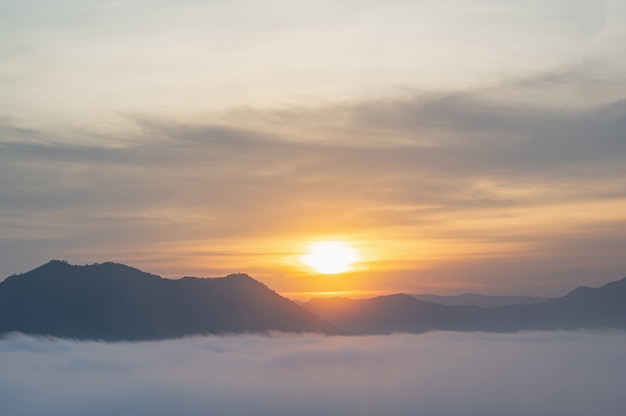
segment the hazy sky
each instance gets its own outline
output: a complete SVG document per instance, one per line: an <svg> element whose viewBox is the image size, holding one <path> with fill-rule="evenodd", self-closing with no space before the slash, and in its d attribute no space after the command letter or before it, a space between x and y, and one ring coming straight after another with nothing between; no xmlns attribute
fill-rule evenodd
<svg viewBox="0 0 626 416"><path fill-rule="evenodd" d="M56 257L80 264L107 261L122 262L162 276L219 276L238 271L249 273L281 293L324 291L485 292L558 296L580 284L599 285L626 275L626 0L402 0L387 2L363 0L310 1L190 0L167 1L7 0L0 2L0 276L24 272ZM363 251L365 259L354 274L315 276L297 261L308 241L331 239L349 240Z"/></svg>
<svg viewBox="0 0 626 416"><path fill-rule="evenodd" d="M623 392L626 381L626 335L622 333L562 333L556 332L509 334L455 333L436 332L426 334L359 337L285 336L275 338L250 336L228 337L201 337L155 342L129 343L105 343L39 339L17 334L0 340L0 397L4 414L27 416L107 416L114 414L153 416L180 414L191 416L212 414L277 416L298 414L303 416L380 414L398 416L428 415L439 416L520 416L587 415L622 416L626 401Z"/></svg>

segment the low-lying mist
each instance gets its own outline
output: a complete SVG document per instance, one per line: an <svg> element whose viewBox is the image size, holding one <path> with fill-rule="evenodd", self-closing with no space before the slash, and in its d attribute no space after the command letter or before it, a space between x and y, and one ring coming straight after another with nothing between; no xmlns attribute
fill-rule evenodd
<svg viewBox="0 0 626 416"><path fill-rule="evenodd" d="M295 336L280 334L272 336L214 336L150 342L124 343L79 342L13 334L0 339L0 413L9 416L109 416L114 414L139 416L178 415L301 415L478 415L622 415L626 406L626 334L573 332L502 334L435 332L427 334L356 337Z"/></svg>

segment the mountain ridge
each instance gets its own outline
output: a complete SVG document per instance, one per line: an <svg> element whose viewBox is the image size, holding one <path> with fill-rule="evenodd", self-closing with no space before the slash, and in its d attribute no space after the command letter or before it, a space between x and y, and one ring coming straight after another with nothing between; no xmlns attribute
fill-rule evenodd
<svg viewBox="0 0 626 416"><path fill-rule="evenodd" d="M364 299L335 298L313 299L300 305L282 296L245 273L236 273L217 278L184 277L179 279L166 279L123 264L111 262L79 266L59 260L53 260L28 272L10 276L0 283L0 334L15 331L31 334L83 339L96 339L108 341L162 339L204 334L291 332L316 332L331 335L348 335L387 334L395 332L419 333L434 330L507 332L530 330L626 329L626 277L595 288L579 286L563 296L538 303L485 307L470 305L446 305L418 299L414 295L399 293Z"/></svg>
<svg viewBox="0 0 626 416"><path fill-rule="evenodd" d="M411 332L418 333L435 330L506 332L514 332L528 330L626 329L626 278L595 288L580 286L560 298L550 299L542 303L488 307L453 305L442 305L418 299L408 295L402 298L402 307L389 295L366 299L348 300L336 298L322 299L313 299L302 305L319 316L355 334L386 334L396 332Z"/></svg>
<svg viewBox="0 0 626 416"><path fill-rule="evenodd" d="M431 294L410 294L417 299L450 306L455 305L490 307L494 307L510 305L540 303L547 301L549 298L515 295L487 295L476 293L466 293L459 295L452 295L446 296Z"/></svg>
<svg viewBox="0 0 626 416"><path fill-rule="evenodd" d="M344 332L245 274L233 274L219 278L198 278L166 279L122 264L110 262L83 266L71 265L65 261L54 260L26 273L11 276L0 283L0 332L20 331L26 333L84 339L101 339L109 341L173 338L198 334L284 331L289 332L319 332L327 334L340 334Z"/></svg>

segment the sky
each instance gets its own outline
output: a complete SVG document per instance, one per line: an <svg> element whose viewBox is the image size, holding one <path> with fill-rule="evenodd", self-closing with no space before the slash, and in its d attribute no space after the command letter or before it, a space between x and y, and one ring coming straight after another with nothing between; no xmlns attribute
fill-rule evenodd
<svg viewBox="0 0 626 416"><path fill-rule="evenodd" d="M362 296L394 292L456 294L467 292L561 296L580 284L597 286L626 276L626 0L400 0L392 1L180 0L176 1L4 0L0 2L0 278L27 271L55 258L78 264L115 261L166 277L196 276L213 277L245 271L280 293L299 299L321 291ZM350 273L320 275L298 261L311 241L347 241L362 253L362 259Z"/></svg>
<svg viewBox="0 0 626 416"><path fill-rule="evenodd" d="M37 338L17 334L0 339L0 397L5 413L26 416L62 416L127 414L152 416L182 414L190 416L212 414L227 415L342 415L383 414L397 416L424 414L436 416L562 415L583 416L594 414L621 416L626 402L622 391L626 380L625 333L577 333L557 332L501 334L432 332L420 335L401 334L369 337L275 336L196 337L166 341L131 343L106 343Z"/></svg>

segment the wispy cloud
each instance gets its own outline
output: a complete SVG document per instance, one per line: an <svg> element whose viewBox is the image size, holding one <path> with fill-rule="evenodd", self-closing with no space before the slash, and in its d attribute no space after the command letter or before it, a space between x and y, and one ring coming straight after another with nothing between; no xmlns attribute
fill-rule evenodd
<svg viewBox="0 0 626 416"><path fill-rule="evenodd" d="M297 234L354 233L426 241L433 247L442 242L460 258L446 260L454 263L471 252L508 248L511 257L541 260L554 249L555 264L584 261L590 267L608 267L614 272L625 266L612 246L602 241L623 241L623 211L626 198L626 157L624 92L612 87L614 94L603 101L585 104L579 94L619 84L613 73L581 68L501 85L502 97L492 87L449 93L408 93L399 98L359 100L324 106L295 106L277 110L238 110L203 122L136 114L125 116L134 127L111 134L84 132L82 145L73 140L77 130L67 131L73 138L64 142L62 133L16 127L5 120L2 129L7 133L0 143L1 221L5 246L17 241L48 241L48 250L22 254L21 265L29 255L46 261L63 253L78 253L86 247L104 258L69 259L76 262L115 260L132 262L152 249L152 259L175 256L176 247L192 251L204 244L208 256L242 237L252 241L291 238ZM536 90L558 90L568 103L543 102ZM566 255L573 235L589 249ZM580 283L590 284L587 265L568 289ZM25 271L23 266L11 269L11 273Z"/></svg>
<svg viewBox="0 0 626 416"><path fill-rule="evenodd" d="M297 8L285 0L266 1L262 6L252 1L198 1L108 2L60 0L52 4L44 0L10 1L0 4L0 49L4 64L0 76L6 83L6 92L0 100L0 111L32 124L62 118L80 122L104 124L101 116L112 111L150 109L161 114L188 114L245 104L260 105L361 95L405 88L461 88L483 84L513 74L518 75L571 63L603 58L618 62L623 53L624 1L576 0L557 2L530 0L504 2L495 0L398 2L383 5L377 2L324 2L300 1Z"/></svg>

